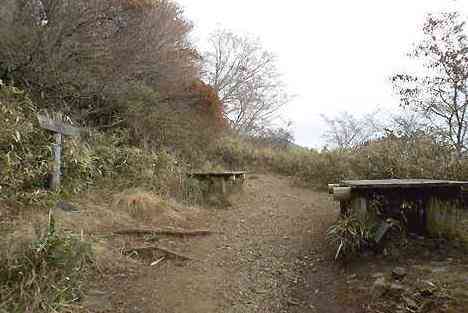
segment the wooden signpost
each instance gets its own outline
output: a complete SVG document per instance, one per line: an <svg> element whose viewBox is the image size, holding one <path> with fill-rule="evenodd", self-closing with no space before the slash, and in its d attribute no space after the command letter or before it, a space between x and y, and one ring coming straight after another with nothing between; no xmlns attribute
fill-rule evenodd
<svg viewBox="0 0 468 313"><path fill-rule="evenodd" d="M67 136L79 137L82 130L81 129L67 124L62 121L52 119L45 115L38 114L37 118L41 127L54 133L55 142L53 145L53 155L54 159L53 170L50 184L50 188L55 191L59 189L61 180L61 163L62 141L64 135Z"/></svg>

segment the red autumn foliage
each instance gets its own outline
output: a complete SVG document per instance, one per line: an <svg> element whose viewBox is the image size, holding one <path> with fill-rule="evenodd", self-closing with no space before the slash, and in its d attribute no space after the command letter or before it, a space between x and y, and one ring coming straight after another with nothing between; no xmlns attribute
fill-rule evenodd
<svg viewBox="0 0 468 313"><path fill-rule="evenodd" d="M198 112L207 117L209 124L217 129L222 129L226 128L227 124L224 118L224 112L223 107L218 96L213 88L200 80L198 80L193 82L192 86L190 88L189 92L192 96L194 100L193 104Z"/></svg>

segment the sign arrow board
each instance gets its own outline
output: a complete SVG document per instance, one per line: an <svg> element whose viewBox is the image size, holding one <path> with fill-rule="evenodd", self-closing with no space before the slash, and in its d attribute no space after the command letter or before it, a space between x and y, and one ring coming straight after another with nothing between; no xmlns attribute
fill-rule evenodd
<svg viewBox="0 0 468 313"><path fill-rule="evenodd" d="M37 118L41 127L42 128L46 129L55 133L58 133L63 135L76 137L80 136L81 130L81 129L64 123L64 122L56 120L54 120L44 115L37 114Z"/></svg>

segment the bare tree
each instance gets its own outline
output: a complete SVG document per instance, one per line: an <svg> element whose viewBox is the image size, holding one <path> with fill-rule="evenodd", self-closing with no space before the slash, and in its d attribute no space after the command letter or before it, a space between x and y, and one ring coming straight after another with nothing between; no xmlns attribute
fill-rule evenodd
<svg viewBox="0 0 468 313"><path fill-rule="evenodd" d="M193 26L187 21L178 5L168 0L72 0L6 0L9 10L0 10L0 41L2 45L0 52L0 78L7 82L11 81L32 93L36 102L48 108L58 109L79 119L99 125L113 125L116 118L120 119L127 110L129 93L141 87L153 89L161 102L171 105L185 97L185 92L199 75L199 57L187 37ZM154 101L147 104L154 105Z"/></svg>
<svg viewBox="0 0 468 313"><path fill-rule="evenodd" d="M278 125L266 127L262 129L258 129L254 135L255 136L250 136L251 140L258 145L265 145L273 148L280 149L286 149L294 145L293 122L285 120L278 124Z"/></svg>
<svg viewBox="0 0 468 313"><path fill-rule="evenodd" d="M377 112L360 117L357 117L347 112L343 112L332 118L322 115L322 117L327 125L327 129L322 137L326 140L326 142L339 149L353 149L361 145L378 136L382 133L383 129L376 117Z"/></svg>
<svg viewBox="0 0 468 313"><path fill-rule="evenodd" d="M204 55L205 79L215 90L218 94L221 102L224 106L225 116L230 122L232 127L236 130L246 133L253 132L272 121L275 115L288 101L288 97L276 66L276 59L272 54L264 49L259 41L246 36L242 37L226 30L217 30L210 36L210 50Z"/></svg>
<svg viewBox="0 0 468 313"><path fill-rule="evenodd" d="M404 73L396 75L392 78L395 88L400 96L402 104L424 114L436 133L443 136L453 147L458 158L461 158L467 147L467 139L468 123L467 119L468 97L468 88L467 84L468 72L468 44L465 26L465 22L458 13L451 12L438 15L429 15L423 28L424 38L416 47L410 56L423 62L424 68L423 73Z"/></svg>
<svg viewBox="0 0 468 313"><path fill-rule="evenodd" d="M392 115L388 126L383 130L389 135L393 135L400 138L414 138L422 136L428 136L430 133L435 140L434 132L428 124L426 118L418 112L410 111L405 110L405 111Z"/></svg>

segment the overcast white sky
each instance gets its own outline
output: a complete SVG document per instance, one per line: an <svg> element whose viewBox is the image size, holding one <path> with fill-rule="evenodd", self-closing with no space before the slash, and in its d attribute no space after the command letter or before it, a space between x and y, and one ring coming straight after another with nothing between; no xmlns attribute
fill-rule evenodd
<svg viewBox="0 0 468 313"><path fill-rule="evenodd" d="M398 109L398 100L388 79L393 73L405 70L409 61L406 55L414 42L421 38L421 27L427 13L453 9L458 9L468 16L468 1L436 0L293 0L286 1L254 0L176 0L185 8L186 16L194 22L195 28L194 37L201 48L206 42L208 34L218 27L227 28L240 33L248 33L259 37L266 48L277 55L280 70L290 93L296 96L284 112L285 116L293 121L295 137L298 144L311 147L317 147L323 144L322 136L324 125L320 114L332 115L342 111L358 114L374 111L376 107L390 111Z"/></svg>

